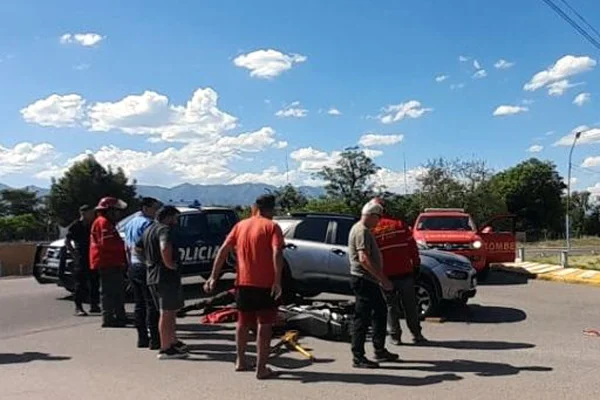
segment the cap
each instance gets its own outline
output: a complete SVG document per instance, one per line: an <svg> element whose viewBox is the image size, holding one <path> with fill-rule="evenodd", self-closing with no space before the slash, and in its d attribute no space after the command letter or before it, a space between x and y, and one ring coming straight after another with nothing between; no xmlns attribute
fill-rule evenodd
<svg viewBox="0 0 600 400"><path fill-rule="evenodd" d="M362 211L362 215L377 215L381 216L382 215L384 210L382 206L372 201L369 202L363 206Z"/></svg>
<svg viewBox="0 0 600 400"><path fill-rule="evenodd" d="M101 199L96 207L96 210L106 210L111 208L115 209L119 209L122 210L127 208L127 203L126 203L120 199L113 197L106 197Z"/></svg>

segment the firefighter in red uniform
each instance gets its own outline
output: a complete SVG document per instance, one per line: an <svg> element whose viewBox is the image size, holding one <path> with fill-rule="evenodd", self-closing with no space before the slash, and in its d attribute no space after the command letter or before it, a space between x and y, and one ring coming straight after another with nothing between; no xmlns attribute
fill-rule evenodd
<svg viewBox="0 0 600 400"><path fill-rule="evenodd" d="M106 197L101 199L96 208L98 216L92 225L90 240L90 266L92 270L97 270L100 276L101 288L102 315L103 319L102 328L123 327L128 323L125 311L124 277L127 266L125 247L124 243L116 229L116 224L120 218L122 210L126 208L127 204L121 200L113 197Z"/></svg>
<svg viewBox="0 0 600 400"><path fill-rule="evenodd" d="M393 341L398 345L402 344L401 337L402 333L400 323L400 302L404 313L408 327L412 334L414 343L419 344L427 342L422 334L415 291L415 278L418 273L420 265L420 257L416 243L408 226L401 220L392 218L385 213L373 231L383 259L383 274L394 283L394 291L386 293L386 300L388 304L388 328ZM383 200L379 198L371 200L379 205L384 206Z"/></svg>

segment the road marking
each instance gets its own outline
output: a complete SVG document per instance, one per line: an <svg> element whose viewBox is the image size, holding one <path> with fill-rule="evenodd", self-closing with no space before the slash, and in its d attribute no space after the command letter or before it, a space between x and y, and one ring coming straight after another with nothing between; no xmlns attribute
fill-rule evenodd
<svg viewBox="0 0 600 400"><path fill-rule="evenodd" d="M539 266L539 264L538 263L530 262L525 262L518 265L516 266L521 267L527 269L531 267Z"/></svg>
<svg viewBox="0 0 600 400"><path fill-rule="evenodd" d="M600 273L600 272L596 271L588 271L584 273L580 275L579 274L579 278L585 279L589 279L594 277Z"/></svg>
<svg viewBox="0 0 600 400"><path fill-rule="evenodd" d="M561 269L562 267L554 265L542 264L537 264L537 265L533 267L527 268L528 271L534 273L538 273L549 268L554 269Z"/></svg>
<svg viewBox="0 0 600 400"><path fill-rule="evenodd" d="M535 273L540 274L544 274L549 272L556 271L563 268L561 266L551 265L545 265L544 268L538 269L536 269Z"/></svg>
<svg viewBox="0 0 600 400"><path fill-rule="evenodd" d="M554 272L553 275L558 276L563 276L568 275L572 273L580 270L573 268L568 268L566 269L562 269L564 270Z"/></svg>

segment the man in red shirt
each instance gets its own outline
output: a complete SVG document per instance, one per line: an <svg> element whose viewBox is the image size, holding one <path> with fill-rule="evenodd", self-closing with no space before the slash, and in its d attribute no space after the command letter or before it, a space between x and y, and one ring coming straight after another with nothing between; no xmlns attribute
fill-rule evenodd
<svg viewBox="0 0 600 400"><path fill-rule="evenodd" d="M90 239L90 264L91 270L97 270L100 275L103 328L114 327L123 327L128 323L125 312L125 296L123 284L127 264L125 247L124 243L116 229L116 224L120 217L121 213L128 205L121 200L113 197L106 197L101 199L96 208L98 216L92 225Z"/></svg>
<svg viewBox="0 0 600 400"><path fill-rule="evenodd" d="M205 292L212 292L215 288L222 267L230 251L235 249L237 260L237 272L236 276L238 319L236 334L237 350L236 371L243 371L248 369L245 358L250 328L258 324L257 344L258 350L257 379L269 379L277 374L267 367L273 325L277 316L277 301L281 295L281 280L283 261L283 250L284 242L282 230L273 220L276 198L272 195L262 195L255 201L256 210L251 217L237 223L228 236L217 254L211 276L205 284Z"/></svg>
<svg viewBox="0 0 600 400"><path fill-rule="evenodd" d="M383 258L383 274L394 283L394 290L385 296L388 304L388 326L393 341L400 346L402 333L400 323L400 303L402 304L407 324L413 336L414 343L419 344L426 342L422 334L415 291L415 277L420 266L420 258L417 246L410 229L404 222L384 214L373 231ZM371 201L384 207L384 201L378 197Z"/></svg>

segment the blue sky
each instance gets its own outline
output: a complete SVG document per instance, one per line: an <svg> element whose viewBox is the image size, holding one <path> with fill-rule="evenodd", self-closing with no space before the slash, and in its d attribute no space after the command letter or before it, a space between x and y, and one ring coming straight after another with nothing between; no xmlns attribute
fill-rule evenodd
<svg viewBox="0 0 600 400"><path fill-rule="evenodd" d="M26 0L0 3L0 182L18 186L37 184L43 186L86 152L95 154L101 162L121 166L141 183L149 184L266 182L312 184L311 173L334 161L342 148L361 142L382 168L377 181L398 192L403 190L402 167L405 154L411 183L425 160L436 157L484 158L497 170L534 156L555 161L566 176L568 147L556 145L579 126L590 128L574 155L576 188L594 187L600 180L600 111L600 53L540 1L371 1L181 1L171 4L161 1L46 2ZM600 28L600 3L580 0L570 2L596 26ZM284 173L287 155L289 174Z"/></svg>

